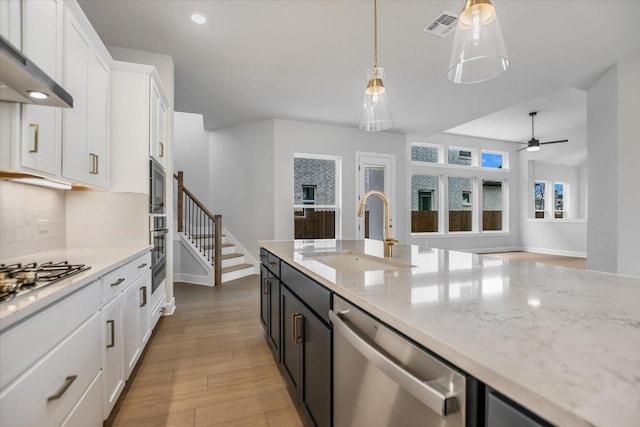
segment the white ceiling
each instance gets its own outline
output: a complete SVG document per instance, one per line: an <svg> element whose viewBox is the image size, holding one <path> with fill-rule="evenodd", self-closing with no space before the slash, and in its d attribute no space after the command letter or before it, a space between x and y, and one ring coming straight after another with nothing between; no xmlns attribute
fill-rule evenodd
<svg viewBox="0 0 640 427"><path fill-rule="evenodd" d="M372 66L373 46L373 3L369 0L234 0L221 1L80 0L81 5L106 44L167 54L174 58L176 69L175 110L205 114L205 127L212 129L272 117L357 126L365 83L364 70ZM441 38L423 33L421 29L442 10L459 12L465 1L380 0L378 4L379 64L386 69L391 106L396 125L394 131L428 136L569 86L584 89L605 70L620 59L640 53L640 38L637 30L640 17L640 0L586 1L574 0L494 0L512 64L511 68L497 79L474 85L455 85L445 79L453 37ZM502 115L509 123L499 123L500 116L488 119L485 127L495 132L493 139L528 140L528 106ZM545 117L550 106L539 104L539 137L560 136L565 119ZM194 11L207 15L209 22L202 26L194 25L189 18ZM521 123L510 118L525 115Z"/></svg>

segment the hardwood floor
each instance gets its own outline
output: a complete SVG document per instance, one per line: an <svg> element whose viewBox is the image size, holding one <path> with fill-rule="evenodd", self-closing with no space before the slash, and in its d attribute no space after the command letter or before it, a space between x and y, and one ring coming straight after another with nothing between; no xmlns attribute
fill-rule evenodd
<svg viewBox="0 0 640 427"><path fill-rule="evenodd" d="M195 427L210 426L303 426L302 422L288 394L285 381L281 376L265 339L259 317L259 277L254 275L213 288L177 283L174 288L177 307L174 315L161 318L147 350L105 425L126 427L185 426Z"/></svg>
<svg viewBox="0 0 640 427"><path fill-rule="evenodd" d="M545 264L549 264L567 267L579 269L586 269L586 258L573 257L554 255L543 254L530 252L521 252L482 253L482 255L490 256L508 259L514 259Z"/></svg>

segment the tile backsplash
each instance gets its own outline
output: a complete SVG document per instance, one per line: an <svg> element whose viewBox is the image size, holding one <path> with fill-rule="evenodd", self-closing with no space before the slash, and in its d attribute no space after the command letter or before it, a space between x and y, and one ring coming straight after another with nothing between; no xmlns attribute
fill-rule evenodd
<svg viewBox="0 0 640 427"><path fill-rule="evenodd" d="M66 247L66 191L51 189L7 181L0 181L0 262L7 259L44 251L62 248Z"/></svg>

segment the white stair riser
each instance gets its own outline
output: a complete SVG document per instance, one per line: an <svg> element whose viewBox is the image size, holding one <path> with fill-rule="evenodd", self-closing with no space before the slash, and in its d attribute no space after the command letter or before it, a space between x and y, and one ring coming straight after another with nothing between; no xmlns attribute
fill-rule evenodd
<svg viewBox="0 0 640 427"><path fill-rule="evenodd" d="M249 275L254 274L254 268L252 267L247 267L246 269L238 270L227 273L222 274L222 283L226 283L226 282L238 279Z"/></svg>
<svg viewBox="0 0 640 427"><path fill-rule="evenodd" d="M239 256L241 257L236 257L227 259L223 259L221 262L222 268L224 268L244 263L244 256Z"/></svg>

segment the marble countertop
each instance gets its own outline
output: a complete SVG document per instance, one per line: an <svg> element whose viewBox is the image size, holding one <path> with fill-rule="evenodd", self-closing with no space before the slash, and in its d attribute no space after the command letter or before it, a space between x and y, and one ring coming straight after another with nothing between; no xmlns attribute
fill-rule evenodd
<svg viewBox="0 0 640 427"><path fill-rule="evenodd" d="M37 253L1 261L5 264L56 261L68 261L73 264L85 264L91 268L69 278L19 296L11 300L0 302L0 332L69 294L87 285L112 270L151 250L151 245L142 246L138 245L112 248L89 248L60 249Z"/></svg>
<svg viewBox="0 0 640 427"><path fill-rule="evenodd" d="M393 248L393 260L414 267L374 271L339 271L320 262L317 256L319 252L354 251L382 257L382 242L370 240L301 240L297 241L264 241L259 244L278 257L475 377L558 426L637 427L640 423L640 279L445 250L402 245Z"/></svg>

